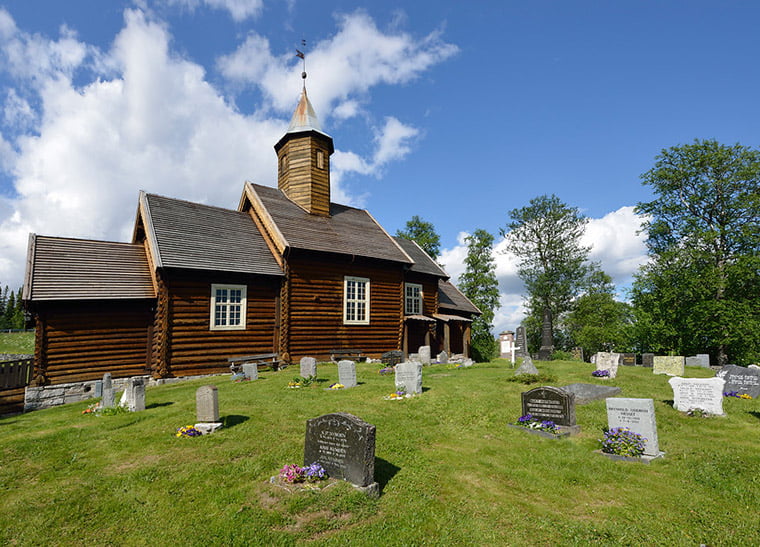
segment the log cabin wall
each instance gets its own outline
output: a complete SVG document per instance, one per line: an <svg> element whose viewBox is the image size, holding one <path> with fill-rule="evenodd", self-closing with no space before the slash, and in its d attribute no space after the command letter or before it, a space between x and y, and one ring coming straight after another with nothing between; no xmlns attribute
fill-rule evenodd
<svg viewBox="0 0 760 547"><path fill-rule="evenodd" d="M403 269L400 264L336 255L302 252L292 254L289 258L289 351L292 362L297 363L304 355L326 360L333 349L360 349L366 356L377 358L386 351L399 349L399 333L401 325ZM370 279L370 325L343 325L344 276L364 277Z"/></svg>
<svg viewBox="0 0 760 547"><path fill-rule="evenodd" d="M411 320L406 322L407 334L407 345L409 353L416 353L419 347L428 344L431 348L431 354L435 355L441 351L441 339L438 335L435 323ZM423 299L421 315L432 318L434 314L438 313L438 278L417 272L408 271L405 275L404 283L414 283L422 285Z"/></svg>
<svg viewBox="0 0 760 547"><path fill-rule="evenodd" d="M36 358L33 384L40 385L87 381L100 379L108 371L115 377L125 377L146 374L149 370L150 353L149 338L149 328L153 319L154 300L104 300L100 301L62 301L37 303L35 312L38 318L35 353Z"/></svg>
<svg viewBox="0 0 760 547"><path fill-rule="evenodd" d="M261 276L215 272L174 270L164 272L168 298L167 337L168 341L167 370L169 375L176 377L229 372L227 357L276 352L276 310L280 280ZM210 330L211 284L247 285L246 321L244 330Z"/></svg>
<svg viewBox="0 0 760 547"><path fill-rule="evenodd" d="M423 297L423 304L422 315L431 317L438 312L438 278L420 273L410 271L406 272L404 281L407 283L414 283L422 285Z"/></svg>

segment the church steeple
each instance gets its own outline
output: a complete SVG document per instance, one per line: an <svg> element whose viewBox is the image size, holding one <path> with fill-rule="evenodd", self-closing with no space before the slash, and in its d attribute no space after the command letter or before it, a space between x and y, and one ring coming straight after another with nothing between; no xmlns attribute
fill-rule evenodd
<svg viewBox="0 0 760 547"><path fill-rule="evenodd" d="M311 214L323 216L330 216L330 176L329 159L334 150L332 138L322 131L319 121L306 93L305 81L306 73L303 71L304 85L301 96L286 133L274 147L278 158L278 187L290 199Z"/></svg>

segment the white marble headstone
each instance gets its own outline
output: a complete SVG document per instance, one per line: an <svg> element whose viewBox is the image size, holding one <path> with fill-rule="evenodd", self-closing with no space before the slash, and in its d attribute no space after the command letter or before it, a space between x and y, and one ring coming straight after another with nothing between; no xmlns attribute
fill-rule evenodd
<svg viewBox="0 0 760 547"><path fill-rule="evenodd" d="M303 357L300 361L300 374L302 378L317 377L317 363L315 358L311 357Z"/></svg>
<svg viewBox="0 0 760 547"><path fill-rule="evenodd" d="M603 352L598 352L596 355L596 370L605 370L609 371L609 378L612 379L616 378L619 364L621 360L621 354L617 353Z"/></svg>
<svg viewBox="0 0 760 547"><path fill-rule="evenodd" d="M674 396L674 406L677 410L686 412L692 409L700 409L714 415L723 415L723 389L726 382L721 378L716 377L710 378L688 378L674 377L669 380Z"/></svg>
<svg viewBox="0 0 760 547"><path fill-rule="evenodd" d="M397 389L404 390L408 394L422 393L422 363L416 362L404 362L395 366L395 384Z"/></svg>
<svg viewBox="0 0 760 547"><path fill-rule="evenodd" d="M626 427L632 431L641 435L646 439L645 443L644 456L657 456L661 455L659 448L654 403L652 399L636 398L615 398L606 398L607 415L609 428Z"/></svg>
<svg viewBox="0 0 760 547"><path fill-rule="evenodd" d="M346 388L356 387L357 383L355 362L350 360L342 360L338 362L338 381Z"/></svg>

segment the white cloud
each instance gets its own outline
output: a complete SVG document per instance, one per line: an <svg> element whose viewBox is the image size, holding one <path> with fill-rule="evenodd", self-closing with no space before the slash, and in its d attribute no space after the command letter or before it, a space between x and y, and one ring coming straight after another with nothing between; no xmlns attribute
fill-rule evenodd
<svg viewBox="0 0 760 547"><path fill-rule="evenodd" d="M443 42L439 32L434 32L418 40L407 33L394 30L385 33L378 29L371 17L365 13L358 11L353 13L338 16L339 31L332 37L317 43L307 54L307 72L316 76L308 80L309 96L317 112L325 116L333 111L333 105L350 103L352 95L364 96L370 88L379 84L397 84L411 81L432 66L454 55L458 50L457 46ZM282 56L273 56L267 39L252 33L235 52L218 60L219 70L230 80L255 85L264 93L270 107L281 112L290 111L300 89L301 62L295 58L295 51ZM344 118L352 111L355 116L359 112L359 108L342 106L337 116Z"/></svg>
<svg viewBox="0 0 760 547"><path fill-rule="evenodd" d="M220 9L228 11L233 20L240 22L250 18L256 17L261 13L263 6L263 0L166 0L169 5L180 5L194 12L202 3L214 9Z"/></svg>
<svg viewBox="0 0 760 547"><path fill-rule="evenodd" d="M0 69L10 76L16 87L6 95L2 120L7 131L0 135L0 161L5 173L13 178L13 191L0 202L0 279L12 285L20 285L29 233L125 241L130 239L139 190L228 207L237 204L244 180L275 185L276 157L270 146L282 136L297 99L300 82L292 56L273 56L267 39L251 34L234 54L219 61L228 76L239 81L252 78L265 92L265 103L250 114L242 113L206 80L204 68L171 50L171 34L163 23L137 9L124 11L124 26L107 52L78 41L73 31L63 26L57 40L21 31L6 11L0 9ZM337 34L317 47L308 62L341 65L342 71L330 71L328 80L314 86L325 116L330 117L329 105L338 105L341 117L355 116L370 86L379 83L399 83L416 77L421 71L452 54L457 48L442 42L435 33L417 41L405 34L382 34L367 15L355 14L342 18ZM338 150L333 157L333 200L362 206L367 196L351 194L340 185L345 173L378 174L386 163L405 157L419 130L388 116L374 133L374 150L366 159L349 150ZM342 75L359 64L382 68L372 81L341 81ZM349 59L341 63L336 57L363 43L372 52L368 60ZM388 71L397 62L398 70Z"/></svg>
<svg viewBox="0 0 760 547"><path fill-rule="evenodd" d="M619 289L630 284L633 275L647 260L644 234L637 234L641 226L642 219L634 213L634 207L625 206L598 219L590 219L581 243L591 246L590 260L599 261L603 270L610 275ZM524 285L517 273L518 259L508 251L507 239L496 240L493 254L496 265L496 274L499 285L501 308L496 312L494 322L494 333L509 329L513 330L520 324L526 312L523 302ZM464 262L467 252L465 237L470 234L463 232L458 235L457 246L442 251L439 261L455 283L466 268Z"/></svg>

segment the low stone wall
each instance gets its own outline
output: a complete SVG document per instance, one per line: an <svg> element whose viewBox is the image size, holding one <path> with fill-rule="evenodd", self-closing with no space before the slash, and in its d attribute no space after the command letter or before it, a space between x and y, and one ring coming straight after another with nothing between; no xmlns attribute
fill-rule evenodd
<svg viewBox="0 0 760 547"><path fill-rule="evenodd" d="M28 386L25 393L24 404L24 412L42 409L69 403L78 402L93 398L98 398L102 396L102 380L60 384L37 387ZM168 384L195 379L223 375L221 374L191 376L176 378L153 379L148 376L143 376L148 386ZM112 378L112 385L115 392L123 391L129 378Z"/></svg>

